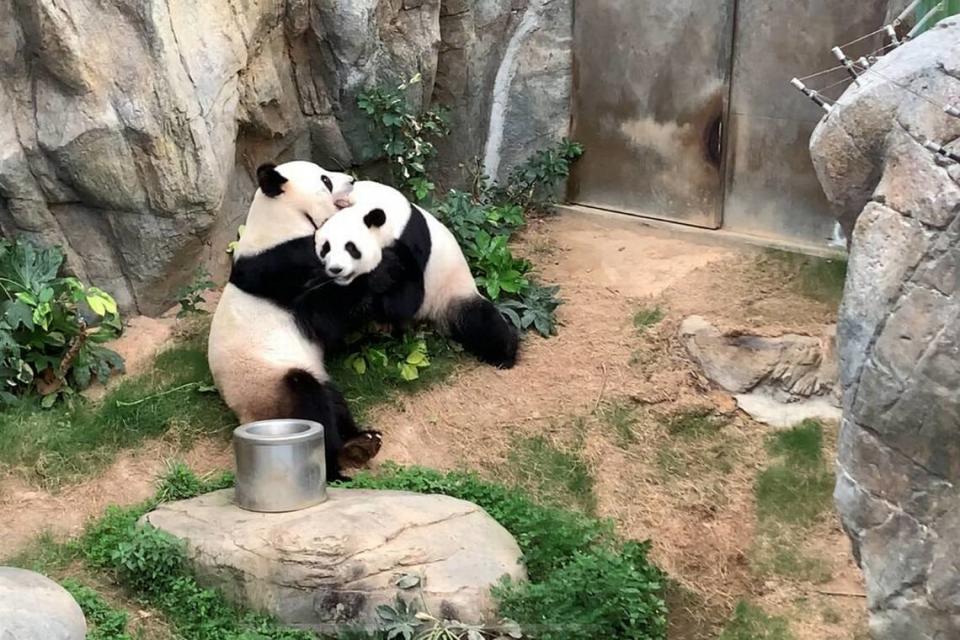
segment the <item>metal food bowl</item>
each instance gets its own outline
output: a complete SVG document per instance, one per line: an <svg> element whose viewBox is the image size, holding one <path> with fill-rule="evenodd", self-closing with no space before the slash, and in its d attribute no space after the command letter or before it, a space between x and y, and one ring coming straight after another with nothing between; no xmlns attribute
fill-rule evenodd
<svg viewBox="0 0 960 640"><path fill-rule="evenodd" d="M292 419L272 419L244 424L234 430L233 439L236 467L235 497L237 505L244 509L261 512L283 512L299 510L323 502L326 498L326 472L323 425L312 421Z"/></svg>

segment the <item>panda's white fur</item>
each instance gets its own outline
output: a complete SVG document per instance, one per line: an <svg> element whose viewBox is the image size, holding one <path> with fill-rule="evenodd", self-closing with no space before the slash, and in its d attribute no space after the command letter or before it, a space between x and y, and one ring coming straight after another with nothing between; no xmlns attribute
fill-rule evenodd
<svg viewBox="0 0 960 640"><path fill-rule="evenodd" d="M232 273L214 314L209 335L208 358L214 381L227 405L235 412L241 423L271 418L298 417L327 422L328 472L332 480L339 476L339 465L329 456L345 443L337 441L336 422L346 420L355 429L340 395L328 384L323 345L305 332L294 310L294 300L306 287L306 283L319 266L314 247L314 231L337 211L336 203L349 195L354 179L345 173L328 172L311 162L297 161L275 166L266 164L258 169L259 188L255 194L234 257ZM304 416L304 403L314 403ZM324 416L325 421L313 416L312 412Z"/></svg>
<svg viewBox="0 0 960 640"><path fill-rule="evenodd" d="M408 288L401 295L408 300L415 300L410 319L429 321L462 342L466 348L485 361L507 367L512 366L516 357L517 335L495 308L478 290L466 259L453 233L430 213L415 205L393 187L370 181L356 182L349 198L351 205L330 218L316 233L316 247L327 274L339 284L347 285L360 276L372 272L380 265L383 250L405 245L417 256L411 261L420 263L406 272L408 277L415 269L423 284L413 282L414 294ZM383 212L374 222L370 214L375 211Z"/></svg>

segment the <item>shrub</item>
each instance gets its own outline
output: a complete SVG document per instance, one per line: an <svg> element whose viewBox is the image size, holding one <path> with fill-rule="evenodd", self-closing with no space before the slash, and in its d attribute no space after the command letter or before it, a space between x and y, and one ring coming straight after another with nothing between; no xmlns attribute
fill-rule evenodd
<svg viewBox="0 0 960 640"><path fill-rule="evenodd" d="M15 404L20 396L36 391L43 395L42 406L51 407L58 398L88 387L94 378L105 380L114 369L122 370L123 362L118 354L102 346L103 342L118 335L121 326L116 303L110 295L95 287L86 287L77 278L58 276L65 258L59 249L38 247L27 241L0 239L0 404ZM81 312L84 304L101 320L98 326L89 327Z"/></svg>
<svg viewBox="0 0 960 640"><path fill-rule="evenodd" d="M97 592L73 579L66 579L61 584L73 597L81 608L89 628L85 640L133 640L133 636L127 633L128 615L125 611L115 609L100 596Z"/></svg>

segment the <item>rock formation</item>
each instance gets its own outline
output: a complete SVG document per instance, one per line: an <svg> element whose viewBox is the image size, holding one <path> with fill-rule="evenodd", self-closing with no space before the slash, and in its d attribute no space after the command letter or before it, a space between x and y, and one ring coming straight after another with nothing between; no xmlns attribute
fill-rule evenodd
<svg viewBox="0 0 960 640"><path fill-rule="evenodd" d="M0 640L84 640L87 630L84 616L78 604L65 589L47 577L34 572L12 567L0 567Z"/></svg>
<svg viewBox="0 0 960 640"><path fill-rule="evenodd" d="M849 271L838 326L840 372L844 393L844 415L840 441L836 502L866 578L873 637L877 640L927 640L960 637L960 313L960 165L923 147L930 140L960 154L960 119L944 113L943 104L960 105L960 18L951 18L885 57L844 94L813 135L811 149L818 175L844 226L852 231Z"/></svg>
<svg viewBox="0 0 960 640"><path fill-rule="evenodd" d="M395 604L398 595L440 617L472 624L496 624L499 618L489 589L505 575L519 581L526 578L519 547L509 533L476 505L442 495L331 488L327 502L300 511L268 514L243 511L233 504L233 489L211 493L189 500L162 505L145 517L146 522L184 540L192 562L201 580L224 591L228 597L258 611L266 611L284 623L330 632L343 625L377 626L376 607Z"/></svg>
<svg viewBox="0 0 960 640"><path fill-rule="evenodd" d="M458 178L458 163L493 154L500 171L567 130L570 77L571 0L255 0L248 2L191 2L183 0L75 0L11 0L0 4L0 114L0 231L64 246L72 272L112 292L125 310L154 314L168 307L174 290L189 278L194 264L209 262L221 276L227 263L222 249L233 239L254 189L250 174L261 161L307 157L332 168L360 166L375 158L377 151L355 99L362 89L377 83L396 84L420 72L424 79L408 91L412 106L450 105L455 134L441 144L445 179ZM486 144L492 115L495 123L509 119L492 146Z"/></svg>

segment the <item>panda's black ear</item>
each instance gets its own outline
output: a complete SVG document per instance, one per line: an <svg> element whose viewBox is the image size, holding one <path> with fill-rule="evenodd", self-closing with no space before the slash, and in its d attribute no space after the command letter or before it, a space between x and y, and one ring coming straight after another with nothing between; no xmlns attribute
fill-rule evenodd
<svg viewBox="0 0 960 640"><path fill-rule="evenodd" d="M368 228L379 227L383 226L386 221L386 216L384 210L377 208L372 210L364 216L364 222Z"/></svg>
<svg viewBox="0 0 960 640"><path fill-rule="evenodd" d="M257 170L257 178L259 187L264 194L270 197L275 197L280 195L284 191L282 186L288 180L276 170L276 165L272 163L267 163L259 166Z"/></svg>

